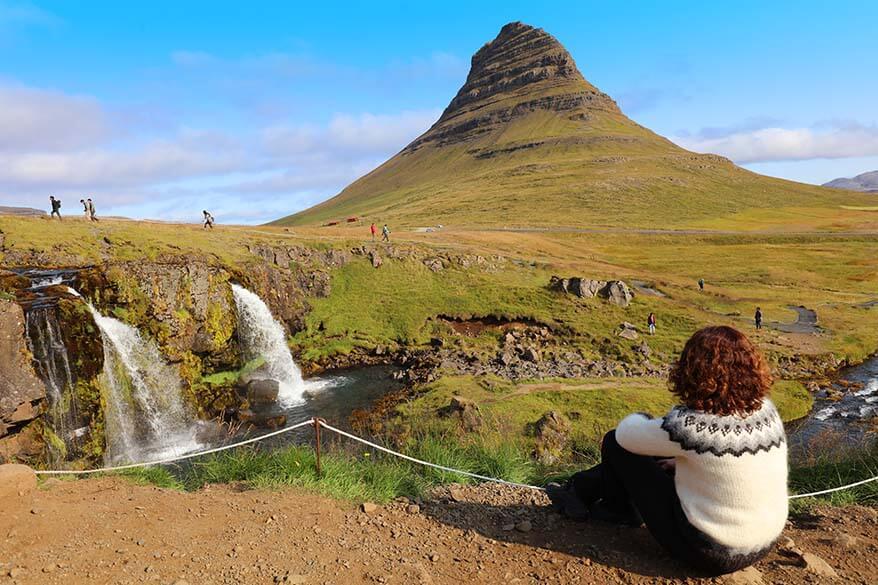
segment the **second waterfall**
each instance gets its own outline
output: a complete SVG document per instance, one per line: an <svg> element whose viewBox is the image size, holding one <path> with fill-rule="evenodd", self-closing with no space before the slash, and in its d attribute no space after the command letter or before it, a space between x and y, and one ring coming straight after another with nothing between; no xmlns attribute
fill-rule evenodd
<svg viewBox="0 0 878 585"><path fill-rule="evenodd" d="M278 400L282 403L288 405L302 402L305 385L299 368L295 363L288 347L284 328L273 316L269 308L258 295L236 284L231 284L238 314L239 335L243 351L248 359L262 358L266 361L262 370L266 378L275 379L279 384Z"/></svg>

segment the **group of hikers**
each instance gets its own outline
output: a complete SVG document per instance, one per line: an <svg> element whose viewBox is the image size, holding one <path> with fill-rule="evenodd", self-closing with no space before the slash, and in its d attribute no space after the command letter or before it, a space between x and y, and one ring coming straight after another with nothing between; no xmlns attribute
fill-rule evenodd
<svg viewBox="0 0 878 585"><path fill-rule="evenodd" d="M87 221L98 222L94 203L90 197L85 199L80 199L80 202L83 206L83 211ZM50 217L57 217L60 221L62 218L60 211L62 203L60 199L50 195L49 197L51 209ZM203 210L203 229L213 229L215 223L215 219L207 210Z"/></svg>
<svg viewBox="0 0 878 585"><path fill-rule="evenodd" d="M657 319L654 312L650 312L647 318L647 325L650 336L656 334ZM763 319L763 315L761 307L757 307L754 316L755 327L758 330L762 329Z"/></svg>
<svg viewBox="0 0 878 585"><path fill-rule="evenodd" d="M382 237L382 242L389 242L390 231L387 224L385 223L381 231ZM370 226L370 232L372 241L376 240L377 233L377 229L376 225L373 221Z"/></svg>

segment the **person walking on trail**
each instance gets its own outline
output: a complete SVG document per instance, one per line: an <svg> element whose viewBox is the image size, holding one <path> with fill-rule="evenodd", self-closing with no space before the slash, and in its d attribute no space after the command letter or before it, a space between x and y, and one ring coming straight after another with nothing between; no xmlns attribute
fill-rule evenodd
<svg viewBox="0 0 878 585"><path fill-rule="evenodd" d="M377 229L376 225L373 221L370 226L370 230L371 238L373 242L376 240L377 233Z"/></svg>
<svg viewBox="0 0 878 585"><path fill-rule="evenodd" d="M215 221L213 217L207 210L203 210L203 229L213 229Z"/></svg>
<svg viewBox="0 0 878 585"><path fill-rule="evenodd" d="M656 330L656 317L654 313L650 312L647 319L648 328L650 335L654 335Z"/></svg>
<svg viewBox="0 0 878 585"><path fill-rule="evenodd" d="M760 307L757 307L754 317L755 325L757 330L762 329L763 315Z"/></svg>
<svg viewBox="0 0 878 585"><path fill-rule="evenodd" d="M384 224L382 230L382 241L385 242L389 242L389 239L390 231L387 225L388 224Z"/></svg>
<svg viewBox="0 0 878 585"><path fill-rule="evenodd" d="M90 212L89 209L88 205L84 199L80 199L80 202L83 206L83 210L85 217L87 220L91 220Z"/></svg>
<svg viewBox="0 0 878 585"><path fill-rule="evenodd" d="M703 278L700 278L698 282L698 285L701 292L705 291L704 290L705 282Z"/></svg>
<svg viewBox="0 0 878 585"><path fill-rule="evenodd" d="M598 518L623 525L638 526L645 522L651 534L672 556L714 575L734 572L758 561L770 551L787 522L787 443L782 420L768 395L773 381L764 356L744 334L726 325L703 328L688 340L668 379L672 390L681 403L660 419L643 414L630 414L602 439L600 465L573 475L565 485L551 483L545 488L556 510L578 520Z"/></svg>
<svg viewBox="0 0 878 585"><path fill-rule="evenodd" d="M96 212L94 204L91 198L86 199L87 213L89 220L95 222L99 222L96 216Z"/></svg>
<svg viewBox="0 0 878 585"><path fill-rule="evenodd" d="M56 215L59 220L63 220L60 213L61 204L61 200L57 199L50 195L49 197L51 206L50 218Z"/></svg>

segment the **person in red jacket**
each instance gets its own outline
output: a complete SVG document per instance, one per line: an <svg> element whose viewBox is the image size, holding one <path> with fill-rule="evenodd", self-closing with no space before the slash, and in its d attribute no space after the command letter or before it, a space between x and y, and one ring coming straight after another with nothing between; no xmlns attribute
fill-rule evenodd
<svg viewBox="0 0 878 585"><path fill-rule="evenodd" d="M372 241L375 241L377 233L377 229L375 223L373 223L375 222L371 223L370 229L371 237Z"/></svg>

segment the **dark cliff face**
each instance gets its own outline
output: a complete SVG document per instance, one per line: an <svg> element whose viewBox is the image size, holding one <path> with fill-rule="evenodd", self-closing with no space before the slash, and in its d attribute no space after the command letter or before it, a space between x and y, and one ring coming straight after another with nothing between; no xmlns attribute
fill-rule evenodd
<svg viewBox="0 0 878 585"><path fill-rule="evenodd" d="M620 113L614 101L584 79L568 51L553 37L544 31L516 21L503 27L497 37L474 54L467 80L431 129L405 149L411 152L427 144L449 144L468 140L492 131L494 127L535 111L573 112L580 109L576 119L587 120L589 109Z"/></svg>

